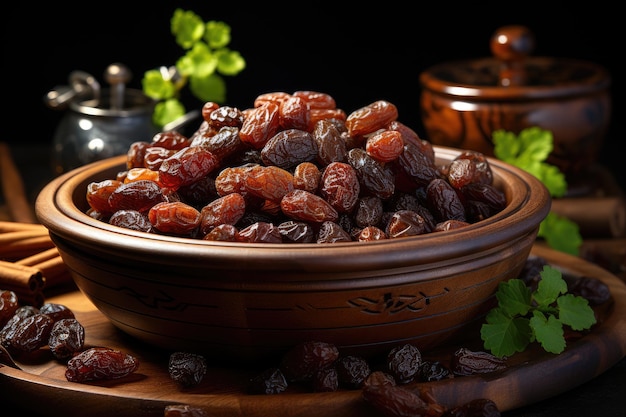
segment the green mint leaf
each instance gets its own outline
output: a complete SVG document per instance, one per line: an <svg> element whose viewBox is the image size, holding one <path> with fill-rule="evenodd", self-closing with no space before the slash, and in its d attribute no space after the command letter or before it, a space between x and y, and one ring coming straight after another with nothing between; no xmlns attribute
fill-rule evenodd
<svg viewBox="0 0 626 417"><path fill-rule="evenodd" d="M530 320L530 326L533 332L535 338L541 345L545 351L552 353L558 354L564 351L566 344L562 324L555 316L551 315L547 317L537 310L534 310L533 316Z"/></svg>
<svg viewBox="0 0 626 417"><path fill-rule="evenodd" d="M511 317L518 315L526 315L529 311L531 307L531 291L521 279L512 279L510 280L501 282L496 293L496 297L499 303L499 307L507 314Z"/></svg>
<svg viewBox="0 0 626 417"><path fill-rule="evenodd" d="M519 134L518 138L521 143L521 147L522 151L520 157L524 159L540 162L545 161L553 150L553 137L551 132L534 126L522 130Z"/></svg>
<svg viewBox="0 0 626 417"><path fill-rule="evenodd" d="M210 48L215 49L223 48L229 44L231 40L231 29L229 25L224 22L212 20L206 23L206 29L204 35L204 41L208 44Z"/></svg>
<svg viewBox="0 0 626 417"><path fill-rule="evenodd" d="M149 97L155 100L160 100L172 98L176 93L176 87L170 80L164 79L160 71L158 70L148 70L145 74L142 80L142 87L145 94Z"/></svg>
<svg viewBox="0 0 626 417"><path fill-rule="evenodd" d="M589 305L588 300L582 297L571 294L567 294L558 298L557 302L559 310L559 320L564 324L569 326L574 330L582 330L591 328L596 322L594 311Z"/></svg>
<svg viewBox="0 0 626 417"><path fill-rule="evenodd" d="M563 278L560 271L548 265L546 265L540 273L541 279L538 284L537 290L533 294L533 298L537 303L539 308L546 307L555 302L560 295L567 292L567 284Z"/></svg>
<svg viewBox="0 0 626 417"><path fill-rule="evenodd" d="M564 174L556 166L547 164L541 164L538 168L538 172L533 174L546 186L552 197L561 197L565 195L567 191L567 183Z"/></svg>
<svg viewBox="0 0 626 417"><path fill-rule="evenodd" d="M226 103L226 83L217 72L225 76L231 76L236 75L246 67L246 62L238 51L230 51L227 47L231 40L231 27L224 22L212 20L205 23L201 17L192 11L186 11L177 7L170 20L170 31L175 37L176 43L187 52L178 59L174 67L169 67L170 73L163 76L159 70L150 70L145 73L142 81L144 93L149 97L155 100L163 100L154 107L153 122L160 127L184 115L185 109L179 99L179 94L183 87L188 84L192 94L201 101L211 101L221 104Z"/></svg>
<svg viewBox="0 0 626 417"><path fill-rule="evenodd" d="M517 137L514 133L501 130L497 130L492 133L492 139L494 146L494 155L501 160L524 170L531 174L541 181L548 190L552 197L561 197L567 193L567 184L564 174L556 167L545 162L553 149L553 137L551 132L535 126L523 129ZM549 246L554 249L577 256L582 242L577 224L566 219L550 219L552 213L548 213L548 217L541 222L538 237L544 238Z"/></svg>
<svg viewBox="0 0 626 417"><path fill-rule="evenodd" d="M198 78L207 77L214 73L217 67L218 61L216 57L205 43L201 42L197 42L193 46L186 54L177 61L176 67L182 76L189 77L196 77Z"/></svg>
<svg viewBox="0 0 626 417"><path fill-rule="evenodd" d="M198 41L203 37L205 30L205 26L203 20L195 13L191 11L185 11L181 9L176 9L171 19L170 25L171 33L175 36L176 42L179 45L184 49L189 49Z"/></svg>
<svg viewBox="0 0 626 417"><path fill-rule="evenodd" d="M246 62L239 52L230 50L226 48L224 48L214 51L218 61L217 66L217 71L223 75L232 76L236 75L243 70L246 66Z"/></svg>
<svg viewBox="0 0 626 417"><path fill-rule="evenodd" d="M224 103L226 100L226 85L224 79L214 72L212 75L202 77L190 76L190 88L193 94L201 100L204 101L212 101L218 103Z"/></svg>
<svg viewBox="0 0 626 417"><path fill-rule="evenodd" d="M499 159L505 162L515 165L513 162L517 159L520 151L520 143L514 133L499 129L493 132L492 135L492 140L494 144L494 155Z"/></svg>
<svg viewBox="0 0 626 417"><path fill-rule="evenodd" d="M551 211L540 224L538 236L544 238L548 244L552 248L572 255L577 256L583 242L580 234L578 225L574 222Z"/></svg>
<svg viewBox="0 0 626 417"><path fill-rule="evenodd" d="M509 356L517 352L521 352L526 349L530 339L531 331L528 319L522 318L512 318L501 309L495 308L489 312L486 319L487 323L482 325L481 330L481 337L484 342L485 349L489 349L493 355L500 357Z"/></svg>
<svg viewBox="0 0 626 417"><path fill-rule="evenodd" d="M159 126L163 126L168 123L173 121L184 115L186 111L182 103L178 99L172 98L160 102L156 104L153 114L153 122Z"/></svg>

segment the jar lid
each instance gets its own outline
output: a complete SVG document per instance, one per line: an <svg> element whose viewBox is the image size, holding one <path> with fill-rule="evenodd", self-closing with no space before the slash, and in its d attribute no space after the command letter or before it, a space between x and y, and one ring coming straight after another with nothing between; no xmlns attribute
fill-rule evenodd
<svg viewBox="0 0 626 417"><path fill-rule="evenodd" d="M535 44L533 35L526 26L504 26L495 32L490 41L491 51L495 56L471 60L446 62L432 66L420 74L420 82L424 88L437 93L473 100L490 101L510 101L577 96L591 94L608 89L611 81L609 73L602 66L586 61L573 59L530 56Z"/></svg>

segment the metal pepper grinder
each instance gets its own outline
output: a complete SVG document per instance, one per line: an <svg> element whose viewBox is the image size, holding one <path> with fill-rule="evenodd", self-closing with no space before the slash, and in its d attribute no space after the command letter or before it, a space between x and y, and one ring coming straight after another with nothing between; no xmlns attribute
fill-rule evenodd
<svg viewBox="0 0 626 417"><path fill-rule="evenodd" d="M92 75L80 71L71 72L69 79L70 85L58 87L47 94L44 100L50 108L67 111L57 127L53 140L53 166L57 175L89 163L126 153L133 142L140 141L150 141L159 130L152 122L152 115L155 103L141 91L125 87L132 77L130 70L122 64L115 63L107 67L103 77L110 86L101 90L98 82Z"/></svg>

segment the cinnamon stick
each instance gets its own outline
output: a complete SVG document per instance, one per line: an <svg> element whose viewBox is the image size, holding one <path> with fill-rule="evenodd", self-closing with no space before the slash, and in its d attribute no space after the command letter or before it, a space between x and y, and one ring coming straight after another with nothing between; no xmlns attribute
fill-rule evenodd
<svg viewBox="0 0 626 417"><path fill-rule="evenodd" d="M48 232L37 229L32 230L12 231L13 232L0 233L0 247L23 239L27 239L35 237L48 236Z"/></svg>
<svg viewBox="0 0 626 417"><path fill-rule="evenodd" d="M45 232L47 233L47 229L42 224L25 223L10 221L0 221L0 233L14 232L19 231L30 231L35 230Z"/></svg>
<svg viewBox="0 0 626 417"><path fill-rule="evenodd" d="M48 235L42 235L11 241L0 246L0 258L5 259L12 259L12 260L24 258L55 246L54 244Z"/></svg>
<svg viewBox="0 0 626 417"><path fill-rule="evenodd" d="M29 223L36 223L36 218L27 197L22 179L18 170L12 158L9 147L5 142L0 142L0 170L1 188L11 215L13 219L18 222Z"/></svg>
<svg viewBox="0 0 626 417"><path fill-rule="evenodd" d="M34 292L40 290L44 285L43 274L39 269L29 266L16 264L12 262L0 261L0 288L16 291L15 290L30 292Z"/></svg>
<svg viewBox="0 0 626 417"><path fill-rule="evenodd" d="M16 264L32 266L49 260L55 258L59 257L58 248L54 247L37 253L33 255L15 261Z"/></svg>

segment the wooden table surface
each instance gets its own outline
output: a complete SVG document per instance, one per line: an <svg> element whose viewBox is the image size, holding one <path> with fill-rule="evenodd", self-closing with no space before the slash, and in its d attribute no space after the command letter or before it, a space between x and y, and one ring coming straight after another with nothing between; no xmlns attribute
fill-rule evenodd
<svg viewBox="0 0 626 417"><path fill-rule="evenodd" d="M506 417L541 417L567 415L625 416L626 402L626 358L622 358L614 365L594 378L564 392L544 400L502 413ZM33 206L37 193L54 175L51 168L49 148L45 146L34 147L26 145L19 146L13 145L10 149L12 158L23 182L23 191L25 199L29 202L33 221L36 222ZM626 283L626 238L611 236L593 236L585 239L581 252L581 256L605 269ZM6 200L11 198L12 191L5 184L0 197L0 221L16 221Z"/></svg>

